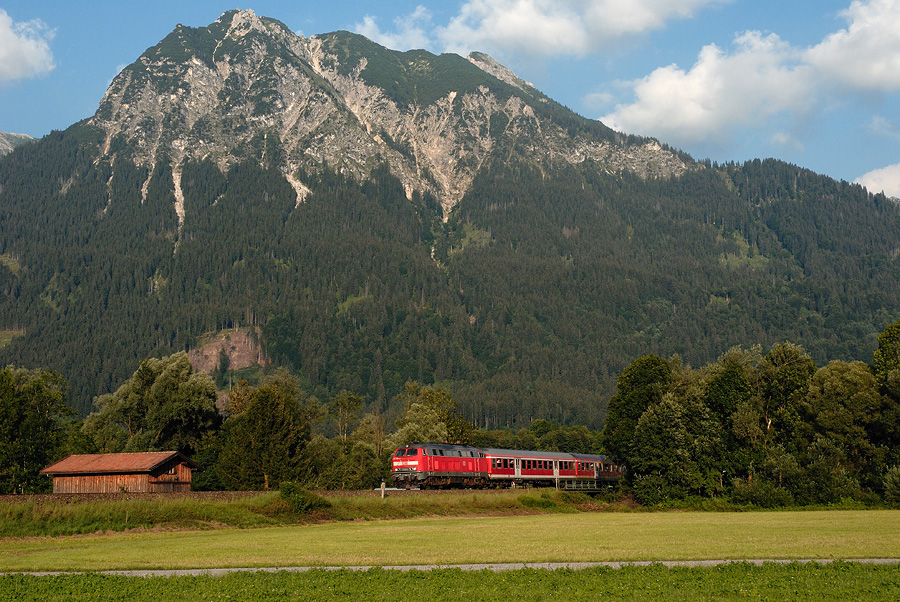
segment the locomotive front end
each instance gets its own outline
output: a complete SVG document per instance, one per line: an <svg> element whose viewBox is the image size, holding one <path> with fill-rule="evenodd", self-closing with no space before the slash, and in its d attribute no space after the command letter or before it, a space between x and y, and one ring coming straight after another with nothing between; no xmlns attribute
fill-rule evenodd
<svg viewBox="0 0 900 602"><path fill-rule="evenodd" d="M425 476L425 457L423 451L416 447L403 446L397 449L394 454L392 461L392 476L395 486L408 489L418 487Z"/></svg>

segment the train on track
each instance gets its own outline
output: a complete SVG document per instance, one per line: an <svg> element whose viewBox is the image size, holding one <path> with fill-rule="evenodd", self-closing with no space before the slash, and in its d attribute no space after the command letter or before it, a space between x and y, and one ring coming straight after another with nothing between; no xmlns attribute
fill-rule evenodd
<svg viewBox="0 0 900 602"><path fill-rule="evenodd" d="M392 459L392 475L395 486L409 489L468 488L553 487L558 489L589 492L606 490L622 477L622 468L603 455L480 448L458 445L430 443L414 443L397 448Z"/></svg>

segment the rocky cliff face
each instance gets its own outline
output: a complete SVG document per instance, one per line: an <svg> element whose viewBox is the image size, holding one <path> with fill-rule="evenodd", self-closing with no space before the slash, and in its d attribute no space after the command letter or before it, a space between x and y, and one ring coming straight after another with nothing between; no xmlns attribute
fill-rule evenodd
<svg viewBox="0 0 900 602"><path fill-rule="evenodd" d="M19 134L0 132L0 157L9 153L16 147L31 141L34 140L32 137L24 134Z"/></svg>
<svg viewBox="0 0 900 602"><path fill-rule="evenodd" d="M294 34L284 24L246 11L230 11L208 27L195 29L179 26L165 39L116 76L90 123L104 131L103 159L113 163L121 156L149 168L159 160L172 164L176 211L181 222L186 218L180 196L180 169L186 160L212 159L223 171L247 157L281 169L302 203L307 193L302 174L326 165L361 178L377 164L386 162L412 197L414 191L433 194L447 215L467 191L480 167L500 149L513 150L539 161L598 162L607 171L631 170L647 178L681 174L693 166L651 140L624 141L602 126L567 112L490 57L476 52L467 61L454 55L435 56L422 51L392 52L361 37L344 32L306 38ZM561 126L559 114L579 128Z"/></svg>

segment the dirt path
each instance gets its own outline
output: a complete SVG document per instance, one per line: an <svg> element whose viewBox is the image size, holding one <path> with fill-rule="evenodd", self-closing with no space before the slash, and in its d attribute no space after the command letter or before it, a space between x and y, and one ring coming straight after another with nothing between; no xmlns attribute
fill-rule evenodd
<svg viewBox="0 0 900 602"><path fill-rule="evenodd" d="M526 569L551 570L567 569L576 570L599 567L618 569L623 567L660 565L670 568L707 568L736 563L760 566L769 563L779 564L806 563L829 564L835 562L846 562L882 565L900 565L900 558L863 558L861 559L767 559L733 560L725 559L682 561L646 561L624 562L619 561L563 563L508 563L486 564L436 565L358 566L327 566L232 568L165 570L131 570L99 571L95 574L135 577L218 576L238 572L307 572L313 570L337 571L341 570L364 571L375 568L404 572L449 569L457 569L465 571L485 571L502 572ZM19 572L13 573L37 576L54 576L86 573L72 572L48 571L46 572Z"/></svg>

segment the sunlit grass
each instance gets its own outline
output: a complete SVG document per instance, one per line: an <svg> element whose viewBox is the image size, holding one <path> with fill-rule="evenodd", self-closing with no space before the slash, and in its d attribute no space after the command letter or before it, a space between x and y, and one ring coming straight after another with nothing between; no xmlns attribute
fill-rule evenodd
<svg viewBox="0 0 900 602"><path fill-rule="evenodd" d="M779 559L900 557L900 510L739 513L674 512L646 513L596 513L470 518L444 518L391 521L363 521L252 529L223 529L200 531L129 533L102 536L0 540L0 563L8 570L99 570L141 568L212 568L217 567L406 565L523 562L565 562L775 558Z"/></svg>
<svg viewBox="0 0 900 602"><path fill-rule="evenodd" d="M546 571L529 569L498 573L484 571L467 573L456 569L404 573L376 569L368 571L312 571L304 573L238 573L217 577L208 576L143 578L91 574L44 577L13 575L0 577L0 599L89 601L122 600L297 600L427 600L431 601L564 600L568 602L606 600L663 600L667 601L728 600L892 600L900 597L900 571L897 567L835 563L830 565L798 564L753 566L746 564L735 564L713 568L669 569L659 566Z"/></svg>

